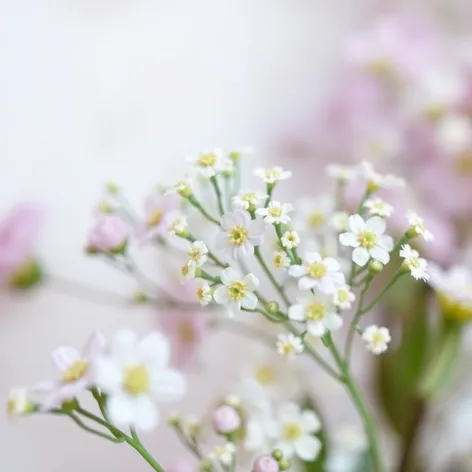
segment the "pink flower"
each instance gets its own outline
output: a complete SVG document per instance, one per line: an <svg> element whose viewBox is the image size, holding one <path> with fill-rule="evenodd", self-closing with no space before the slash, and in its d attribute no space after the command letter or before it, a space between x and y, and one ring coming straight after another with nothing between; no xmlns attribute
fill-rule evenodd
<svg viewBox="0 0 472 472"><path fill-rule="evenodd" d="M114 253L122 252L124 249L130 233L128 225L124 222L122 218L116 215L102 215L89 234L87 248L89 252Z"/></svg>
<svg viewBox="0 0 472 472"><path fill-rule="evenodd" d="M145 242L149 241L158 236L166 236L171 222L177 218L178 202L179 197L175 194L160 195L156 193L151 193L145 201L145 221L137 227L137 232L139 237Z"/></svg>
<svg viewBox="0 0 472 472"><path fill-rule="evenodd" d="M213 413L212 418L212 423L214 430L218 433L223 435L233 433L240 427L241 423L241 419L239 415L236 410L232 407L228 405L222 405L217 408Z"/></svg>
<svg viewBox="0 0 472 472"><path fill-rule="evenodd" d="M279 472L279 467L278 463L273 457L269 456L262 456L257 458L253 465L252 472Z"/></svg>
<svg viewBox="0 0 472 472"><path fill-rule="evenodd" d="M31 258L34 248L34 244L37 237L41 219L41 212L39 208L32 204L25 203L17 206L12 209L0 223L0 285L4 281Z"/></svg>
<svg viewBox="0 0 472 472"><path fill-rule="evenodd" d="M180 457L173 461L173 462L170 466L166 468L167 472L197 472L197 467L194 466L188 459Z"/></svg>
<svg viewBox="0 0 472 472"><path fill-rule="evenodd" d="M59 375L58 379L41 382L37 384L33 387L34 394L40 396L41 409L47 411L56 408L60 408L64 402L70 401L91 386L92 378L92 370L91 366L95 360L103 354L106 348L106 343L105 339L101 333L95 332L89 338L81 353L72 347L66 346L60 347L53 351L52 356L53 363Z"/></svg>

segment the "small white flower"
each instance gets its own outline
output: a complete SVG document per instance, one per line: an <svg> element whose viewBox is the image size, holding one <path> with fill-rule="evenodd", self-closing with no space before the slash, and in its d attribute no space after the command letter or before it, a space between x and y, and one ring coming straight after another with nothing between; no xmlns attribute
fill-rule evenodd
<svg viewBox="0 0 472 472"><path fill-rule="evenodd" d="M472 126L470 122L470 118L466 116L456 115L450 115L443 118L438 124L437 133L438 142L444 152L451 156L456 156L464 153L470 150L472 146Z"/></svg>
<svg viewBox="0 0 472 472"><path fill-rule="evenodd" d="M262 178L265 183L272 185L279 181L288 179L292 176L292 172L284 170L281 166L276 166L270 169L258 168L254 169L254 175Z"/></svg>
<svg viewBox="0 0 472 472"><path fill-rule="evenodd" d="M407 244L403 245L399 253L400 257L405 258L403 263L410 271L412 276L417 280L421 279L425 281L429 279L429 275L427 271L427 267L428 263L425 259L419 257L419 252L413 249Z"/></svg>
<svg viewBox="0 0 472 472"><path fill-rule="evenodd" d="M356 167L336 164L326 166L326 173L328 176L339 180L345 182L351 181L357 177L357 171Z"/></svg>
<svg viewBox="0 0 472 472"><path fill-rule="evenodd" d="M171 222L171 223L168 230L169 235L172 236L176 235L178 236L186 234L188 231L188 224L187 217L183 216L182 216Z"/></svg>
<svg viewBox="0 0 472 472"><path fill-rule="evenodd" d="M222 231L217 235L216 244L217 249L224 250L227 259L237 259L241 257L246 257L254 253L254 247L261 245L264 239L264 234L265 226L262 220L258 219L252 220L250 214L246 211L240 209L230 213L225 213L221 219L221 227Z"/></svg>
<svg viewBox="0 0 472 472"><path fill-rule="evenodd" d="M306 253L303 261L303 265L294 265L290 267L289 274L294 277L300 278L298 285L300 290L308 290L317 288L324 293L330 294L334 292L337 287L345 283L345 277L340 271L340 264L336 259L329 257L323 258L318 252Z"/></svg>
<svg viewBox="0 0 472 472"><path fill-rule="evenodd" d="M334 212L330 220L330 224L332 228L338 232L346 231L348 229L349 225L349 215L347 212L341 211L336 211L338 212Z"/></svg>
<svg viewBox="0 0 472 472"><path fill-rule="evenodd" d="M368 200L364 203L364 207L367 208L372 215L378 216L386 218L391 216L393 212L394 208L389 204L384 201L380 198L373 198Z"/></svg>
<svg viewBox="0 0 472 472"><path fill-rule="evenodd" d="M334 331L340 328L343 323L341 316L336 313L336 309L330 297L318 293L314 295L310 294L297 298L299 303L289 307L288 316L292 321L307 322L307 330L312 336L319 337L323 336L327 331Z"/></svg>
<svg viewBox="0 0 472 472"><path fill-rule="evenodd" d="M196 168L201 176L208 178L213 177L220 173L230 171L233 167L233 163L226 153L221 148L217 148L211 151L199 153L195 156L188 157L187 161L193 164Z"/></svg>
<svg viewBox="0 0 472 472"><path fill-rule="evenodd" d="M278 269L282 269L286 268L290 266L290 260L286 253L282 251L277 251L276 253L275 251L273 258L273 262L274 266Z"/></svg>
<svg viewBox="0 0 472 472"><path fill-rule="evenodd" d="M433 234L425 228L424 223L424 219L422 218L416 213L410 210L406 213L406 217L410 226L410 229L417 235L422 235L424 240L428 242L432 241L434 238Z"/></svg>
<svg viewBox="0 0 472 472"><path fill-rule="evenodd" d="M304 344L300 337L296 336L291 333L286 334L282 334L278 335L276 343L276 348L278 353L290 359L303 352L304 348Z"/></svg>
<svg viewBox="0 0 472 472"><path fill-rule="evenodd" d="M322 195L313 199L304 199L297 203L296 207L297 207L295 223L296 228L318 234L324 232L327 224L335 209L335 203L333 198L328 195Z"/></svg>
<svg viewBox="0 0 472 472"><path fill-rule="evenodd" d="M342 310L346 310L351 308L352 304L356 298L355 294L353 293L348 285L343 285L336 290L333 295L333 302L336 306Z"/></svg>
<svg viewBox="0 0 472 472"><path fill-rule="evenodd" d="M120 427L134 427L144 430L151 430L158 424L158 417L156 408L152 400L166 402L179 400L186 391L186 383L182 375L168 368L170 357L170 347L166 338L157 332L148 335L140 341L132 331L122 330L114 338L107 355L99 358L94 365L94 371L95 385L108 395L106 407L112 423Z"/></svg>
<svg viewBox="0 0 472 472"><path fill-rule="evenodd" d="M206 306L210 303L212 299L213 291L209 285L207 281L200 281L200 283L198 287L196 292L196 296L201 306Z"/></svg>
<svg viewBox="0 0 472 472"><path fill-rule="evenodd" d="M387 264L390 259L389 253L393 248L393 239L384 233L386 228L385 220L377 216L372 217L366 221L358 214L349 217L349 227L350 231L339 235L339 240L342 245L353 247L352 259L357 265L362 266L366 265L369 259L372 258L379 261L383 264Z"/></svg>
<svg viewBox="0 0 472 472"><path fill-rule="evenodd" d="M289 249L296 248L300 243L300 238L297 232L295 231L286 231L283 235L281 239L282 246L287 248Z"/></svg>
<svg viewBox="0 0 472 472"><path fill-rule="evenodd" d="M195 278L196 274L196 270L197 268L196 264L191 261L187 261L181 268L180 273L181 276L184 281L187 281Z"/></svg>
<svg viewBox="0 0 472 472"><path fill-rule="evenodd" d="M7 401L7 412L9 416L21 416L33 410L34 406L30 400L28 394L27 390L24 388L12 388L10 391L8 400Z"/></svg>
<svg viewBox="0 0 472 472"><path fill-rule="evenodd" d="M291 219L288 215L293 209L292 205L288 204L282 204L276 201L271 201L267 208L259 208L256 210L256 214L262 216L265 222L269 224L285 224L289 223Z"/></svg>
<svg viewBox="0 0 472 472"><path fill-rule="evenodd" d="M392 340L388 329L384 327L379 327L375 325L372 325L365 329L362 335L363 340L366 342L366 346L368 350L377 355L381 354L388 349L388 343Z"/></svg>
<svg viewBox="0 0 472 472"><path fill-rule="evenodd" d="M237 195L232 198L233 208L247 210L250 208L256 208L263 204L267 198L266 194L259 191L245 191Z"/></svg>
<svg viewBox="0 0 472 472"><path fill-rule="evenodd" d="M206 245L203 241L196 241L191 243L188 251L188 265L193 265L196 267L202 267L208 259L208 249Z"/></svg>
<svg viewBox="0 0 472 472"><path fill-rule="evenodd" d="M173 194L177 193L185 197L186 197L192 194L191 186L192 180L188 177L184 177L184 178L178 181L173 185L169 187L167 191L166 190L165 195Z"/></svg>
<svg viewBox="0 0 472 472"><path fill-rule="evenodd" d="M217 446L214 451L209 454L209 458L219 462L223 465L227 467L231 465L234 459L234 456L236 452L236 446L232 443L228 442L223 445Z"/></svg>
<svg viewBox="0 0 472 472"><path fill-rule="evenodd" d="M313 461L319 454L321 450L321 442L313 435L321 429L321 422L313 410L305 410L301 411L300 407L294 403L287 403L280 406L277 416L277 435L278 441L275 446L276 449L280 449L285 458L289 459L295 455L304 461Z"/></svg>
<svg viewBox="0 0 472 472"><path fill-rule="evenodd" d="M388 189L396 188L405 186L405 181L398 177L391 174L383 175L375 171L371 163L366 161L362 161L359 165L358 172L361 177L367 181L368 187L372 190L377 190L381 188Z"/></svg>
<svg viewBox="0 0 472 472"><path fill-rule="evenodd" d="M259 284L259 280L251 273L243 277L239 276L237 272L232 268L230 267L223 270L220 278L223 285L218 287L214 293L214 299L218 304L227 305L231 313L241 310L241 308L252 310L257 306L258 301L257 296L253 293Z"/></svg>

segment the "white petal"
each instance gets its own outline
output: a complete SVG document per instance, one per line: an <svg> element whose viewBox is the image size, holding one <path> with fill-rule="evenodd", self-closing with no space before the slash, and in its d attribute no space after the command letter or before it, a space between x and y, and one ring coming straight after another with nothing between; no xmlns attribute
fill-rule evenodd
<svg viewBox="0 0 472 472"><path fill-rule="evenodd" d="M312 336L319 337L323 336L326 332L326 328L323 322L319 321L309 321L307 324L307 329L308 331Z"/></svg>
<svg viewBox="0 0 472 472"><path fill-rule="evenodd" d="M114 395L109 397L107 401L106 407L112 423L118 426L128 426L134 424L135 414L135 407L134 398L129 397L124 395Z"/></svg>
<svg viewBox="0 0 472 472"><path fill-rule="evenodd" d="M89 338L86 343L83 350L83 356L88 359L92 359L104 353L107 345L106 339L101 332L95 331Z"/></svg>
<svg viewBox="0 0 472 472"><path fill-rule="evenodd" d="M253 421L249 421L246 426L246 432L244 442L244 450L251 452L255 452L259 451L264 447L265 437L264 431L260 423Z"/></svg>
<svg viewBox="0 0 472 472"><path fill-rule="evenodd" d="M340 266L339 262L335 259L331 257L326 257L323 262L329 272L336 272L340 270Z"/></svg>
<svg viewBox="0 0 472 472"><path fill-rule="evenodd" d="M107 357L97 358L93 365L93 370L92 374L94 382L97 386L108 394L114 394L121 392L123 379L121 368L111 359Z"/></svg>
<svg viewBox="0 0 472 472"><path fill-rule="evenodd" d="M306 270L304 266L300 265L292 265L289 269L289 275L293 276L294 277L300 277L306 274Z"/></svg>
<svg viewBox="0 0 472 472"><path fill-rule="evenodd" d="M170 348L168 340L159 332L153 332L144 337L143 339L139 344L138 349L143 361L154 369L162 369L168 365L170 356Z"/></svg>
<svg viewBox="0 0 472 472"><path fill-rule="evenodd" d="M223 284L228 285L232 282L239 279L239 275L238 274L232 267L227 267L229 268L224 269L220 277Z"/></svg>
<svg viewBox="0 0 472 472"><path fill-rule="evenodd" d="M134 425L139 429L145 431L150 431L154 429L157 425L158 421L158 415L157 410L155 406L152 402L149 397L145 396L140 396L135 399L135 403L134 408L135 408L134 417Z"/></svg>
<svg viewBox="0 0 472 472"><path fill-rule="evenodd" d="M321 443L317 437L307 435L303 437L296 441L295 446L295 451L297 456L301 459L305 461L313 461L317 457L320 452L321 448Z"/></svg>
<svg viewBox="0 0 472 472"><path fill-rule="evenodd" d="M383 263L383 264L387 264L389 262L390 258L388 252L378 246L375 247L369 250L371 256L375 259Z"/></svg>
<svg viewBox="0 0 472 472"><path fill-rule="evenodd" d="M258 299L257 297L254 293L250 292L245 294L247 295L243 298L241 306L244 308L253 310L257 305L258 303Z"/></svg>
<svg viewBox="0 0 472 472"><path fill-rule="evenodd" d="M136 354L137 336L132 330L125 329L118 332L114 337L112 342L111 349L112 356L114 360L122 365L128 365L136 360L135 358Z"/></svg>
<svg viewBox="0 0 472 472"><path fill-rule="evenodd" d="M384 234L379 239L379 246L381 247L388 252L392 252L394 245L394 241L392 237ZM416 252L417 254L417 251L413 251Z"/></svg>
<svg viewBox="0 0 472 472"><path fill-rule="evenodd" d="M286 402L281 405L278 410L278 414L277 416L280 422L284 422L297 421L300 415L300 409L299 405L293 402Z"/></svg>
<svg viewBox="0 0 472 472"><path fill-rule="evenodd" d="M254 274L250 273L251 274L246 275L243 280L246 285L248 289L248 290L253 291L259 286L259 280Z"/></svg>
<svg viewBox="0 0 472 472"><path fill-rule="evenodd" d="M238 224L237 218L236 217L236 213L226 213L222 216L221 221L221 227L225 230L229 230Z"/></svg>
<svg viewBox="0 0 472 472"><path fill-rule="evenodd" d="M334 331L340 328L343 324L343 320L341 316L335 313L330 313L326 315L324 322L324 323L327 329L331 330L329 331Z"/></svg>
<svg viewBox="0 0 472 472"><path fill-rule="evenodd" d="M289 307L288 314L289 319L293 320L294 321L304 321L305 319L305 313L304 306L300 304L296 304L298 305L293 305Z"/></svg>
<svg viewBox="0 0 472 472"><path fill-rule="evenodd" d="M370 231L372 231L378 235L380 235L384 233L386 229L386 224L385 219L382 218L378 216L375 216L366 221L366 229Z"/></svg>
<svg viewBox="0 0 472 472"><path fill-rule="evenodd" d="M367 249L360 247L358 247L353 250L352 257L353 262L362 267L363 266L368 262L369 258L369 253Z"/></svg>
<svg viewBox="0 0 472 472"><path fill-rule="evenodd" d="M360 243L359 242L356 235L355 234L350 232L346 232L339 235L339 241L343 246L354 247L358 247Z"/></svg>
<svg viewBox="0 0 472 472"><path fill-rule="evenodd" d="M351 215L349 218L349 227L352 232L356 234L357 234L365 229L366 225L366 224L364 220L360 215L356 214L355 215Z"/></svg>
<svg viewBox="0 0 472 472"><path fill-rule="evenodd" d="M331 273L329 274L329 278L332 280L336 287L337 286L341 286L345 284L345 276L344 274L340 272L335 272L337 273Z"/></svg>
<svg viewBox="0 0 472 472"><path fill-rule="evenodd" d="M239 209L235 211L235 218L237 222L238 225L242 225L244 228L248 228L251 221L251 218L248 212L243 210Z"/></svg>
<svg viewBox="0 0 472 472"><path fill-rule="evenodd" d="M315 433L321 429L321 423L319 418L314 411L310 410L306 410L302 412L301 421L301 425L305 433Z"/></svg>
<svg viewBox="0 0 472 472"><path fill-rule="evenodd" d="M310 252L305 255L304 260L307 262L305 263L311 264L315 262L321 262L322 260L322 259L321 255L317 252Z"/></svg>
<svg viewBox="0 0 472 472"><path fill-rule="evenodd" d="M45 394L49 393L54 390L57 389L58 385L58 381L54 380L47 380L45 381L41 381L35 384L32 389L32 393L35 394Z"/></svg>
<svg viewBox="0 0 472 472"><path fill-rule="evenodd" d="M215 244L216 249L221 250L223 250L227 248L230 244L229 238L227 232L221 232L216 235Z"/></svg>
<svg viewBox="0 0 472 472"><path fill-rule="evenodd" d="M81 359L80 353L75 349L71 347L67 346L63 346L56 349L52 352L52 357L53 363L57 370L61 373L65 371L69 367L77 360Z"/></svg>
<svg viewBox="0 0 472 472"><path fill-rule="evenodd" d="M151 372L151 390L152 394L158 401L167 402L177 401L181 399L186 392L187 387L185 379L180 373L172 370L166 370L161 372Z"/></svg>
<svg viewBox="0 0 472 472"><path fill-rule="evenodd" d="M227 286L219 286L215 291L213 296L216 303L224 305L228 303L229 301L229 295Z"/></svg>
<svg viewBox="0 0 472 472"><path fill-rule="evenodd" d="M301 279L300 277L298 284L298 288L301 290L309 290L317 286L317 281L312 279L309 277L302 277Z"/></svg>
<svg viewBox="0 0 472 472"><path fill-rule="evenodd" d="M326 294L332 294L336 289L334 282L332 278L328 276L326 276L321 280L319 281L317 285L319 290L323 293Z"/></svg>

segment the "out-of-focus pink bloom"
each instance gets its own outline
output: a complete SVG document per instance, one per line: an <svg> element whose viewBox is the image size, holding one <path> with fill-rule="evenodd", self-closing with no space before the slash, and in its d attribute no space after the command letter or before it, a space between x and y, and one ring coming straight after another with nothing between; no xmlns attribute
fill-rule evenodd
<svg viewBox="0 0 472 472"><path fill-rule="evenodd" d="M14 207L3 219L0 223L0 285L14 272L27 262L33 254L34 247L41 221L42 212L38 207L32 204L26 203Z"/></svg>
<svg viewBox="0 0 472 472"><path fill-rule="evenodd" d="M197 467L191 463L191 461L185 458L181 457L180 457L176 459L175 459L169 467L166 468L167 472L197 472Z"/></svg>
<svg viewBox="0 0 472 472"><path fill-rule="evenodd" d="M124 249L128 239L130 231L128 226L119 215L102 215L90 232L88 238L87 249L91 252L97 252L110 253L119 252Z"/></svg>
<svg viewBox="0 0 472 472"><path fill-rule="evenodd" d="M33 389L34 394L40 396L40 401L41 409L45 411L56 408L60 408L64 402L70 401L91 386L92 378L92 365L95 359L102 355L106 348L106 341L101 333L95 332L89 338L81 353L72 347L66 346L60 347L53 351L52 358L54 366L59 376L58 379L41 382L35 385Z"/></svg>
<svg viewBox="0 0 472 472"><path fill-rule="evenodd" d="M261 456L255 460L252 470L252 472L278 472L279 468L278 462L274 458L270 456Z"/></svg>
<svg viewBox="0 0 472 472"><path fill-rule="evenodd" d="M160 195L156 193L151 193L147 198L145 202L145 218L143 223L138 226L137 231L139 237L145 242L149 241L158 236L166 236L171 222L177 218L176 212L178 209L179 196L175 194Z"/></svg>
<svg viewBox="0 0 472 472"><path fill-rule="evenodd" d="M228 405L221 405L213 412L212 419L212 424L215 431L219 434L229 434L235 432L239 428L241 424L241 420L240 416L234 408Z"/></svg>

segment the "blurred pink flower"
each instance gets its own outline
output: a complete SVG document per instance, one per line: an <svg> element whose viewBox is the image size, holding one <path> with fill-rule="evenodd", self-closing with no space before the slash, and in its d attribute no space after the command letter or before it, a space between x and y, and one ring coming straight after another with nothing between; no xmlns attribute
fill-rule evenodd
<svg viewBox="0 0 472 472"><path fill-rule="evenodd" d="M197 468L194 464L193 466L192 463L189 459L181 457L179 457L172 462L170 466L166 468L167 472L197 472Z"/></svg>
<svg viewBox="0 0 472 472"><path fill-rule="evenodd" d="M124 247L128 239L130 231L128 226L120 216L107 214L101 216L90 232L88 238L87 247L90 252L102 252L107 253L120 252Z"/></svg>
<svg viewBox="0 0 472 472"><path fill-rule="evenodd" d="M170 223L177 218L177 214L179 199L178 195L174 194L161 195L154 192L148 196L145 202L145 217L144 222L139 225L136 232L143 242L148 242L158 236L163 236L167 235Z"/></svg>
<svg viewBox="0 0 472 472"><path fill-rule="evenodd" d="M0 223L0 284L4 283L8 278L14 272L27 262L33 255L34 246L42 218L42 211L35 205L29 203L25 203L14 207L3 219Z"/></svg>

